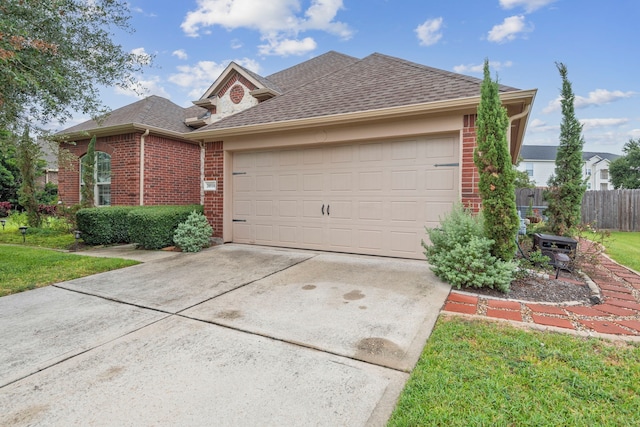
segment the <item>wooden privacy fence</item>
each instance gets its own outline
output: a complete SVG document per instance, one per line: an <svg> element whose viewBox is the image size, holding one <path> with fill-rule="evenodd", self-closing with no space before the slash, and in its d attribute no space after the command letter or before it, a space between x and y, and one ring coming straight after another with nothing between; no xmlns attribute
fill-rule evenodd
<svg viewBox="0 0 640 427"><path fill-rule="evenodd" d="M596 228L623 231L640 231L640 189L634 190L618 190L596 191L587 191L584 196L582 206L582 223L595 223Z"/></svg>
<svg viewBox="0 0 640 427"><path fill-rule="evenodd" d="M600 229L623 231L640 231L640 189L629 190L586 191L584 196L581 211L583 224L593 224ZM547 202L543 199L543 193L546 189L540 188L531 189L524 188L516 190L516 204L523 218L531 200L533 207L543 213L547 206Z"/></svg>

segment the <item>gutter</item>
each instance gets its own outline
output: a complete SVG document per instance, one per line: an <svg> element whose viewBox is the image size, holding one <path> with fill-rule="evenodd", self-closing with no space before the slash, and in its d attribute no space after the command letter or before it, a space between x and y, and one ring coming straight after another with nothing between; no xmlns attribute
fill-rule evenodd
<svg viewBox="0 0 640 427"><path fill-rule="evenodd" d="M144 207L144 167L145 145L145 141L150 132L151 131L147 128L141 136L140 141L140 154L139 177L139 205Z"/></svg>

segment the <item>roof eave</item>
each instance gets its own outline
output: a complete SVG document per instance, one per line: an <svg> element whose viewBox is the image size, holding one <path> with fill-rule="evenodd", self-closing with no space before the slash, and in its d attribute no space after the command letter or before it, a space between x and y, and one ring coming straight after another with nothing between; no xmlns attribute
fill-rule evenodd
<svg viewBox="0 0 640 427"><path fill-rule="evenodd" d="M472 108L476 108L480 100L480 96L471 97L385 108L363 111L314 117L265 123L228 128L204 130L197 130L187 135L186 138L198 141L211 141L226 137L267 132L295 130L304 128L372 120L383 118L405 117L415 115L453 111ZM503 104L523 103L523 105L532 104L537 90L527 90L504 92L500 94ZM528 115L518 135L518 147L522 145L522 139Z"/></svg>
<svg viewBox="0 0 640 427"><path fill-rule="evenodd" d="M61 141L72 141L88 139L95 135L96 137L100 137L116 135L135 132L139 132L144 133L147 129L153 134L167 137L178 140L192 143L196 141L187 137L188 133L177 132L153 126L137 123L130 123L104 127L99 127L92 129L68 133L57 133L55 139Z"/></svg>

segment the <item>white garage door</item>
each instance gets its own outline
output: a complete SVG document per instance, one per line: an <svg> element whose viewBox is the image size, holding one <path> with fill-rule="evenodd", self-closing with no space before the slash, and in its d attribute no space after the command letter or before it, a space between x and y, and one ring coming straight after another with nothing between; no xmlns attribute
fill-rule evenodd
<svg viewBox="0 0 640 427"><path fill-rule="evenodd" d="M434 138L425 137L409 140L249 152L236 152L233 157L233 242L410 258L423 258L421 240L426 237L424 227L436 227L440 217L451 209L453 203L459 199L458 138L453 136Z"/></svg>

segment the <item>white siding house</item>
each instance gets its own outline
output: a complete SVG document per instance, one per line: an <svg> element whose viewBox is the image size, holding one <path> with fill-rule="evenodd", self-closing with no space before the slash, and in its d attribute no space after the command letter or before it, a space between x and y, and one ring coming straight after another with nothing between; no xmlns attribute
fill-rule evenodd
<svg viewBox="0 0 640 427"><path fill-rule="evenodd" d="M549 179L555 171L555 161L558 146L528 145L523 145L520 154L522 160L518 166L518 170L527 172L532 182L538 187L546 187ZM587 190L607 190L614 189L610 181L609 168L610 162L621 156L615 154L607 153L583 152L583 176L587 183Z"/></svg>

